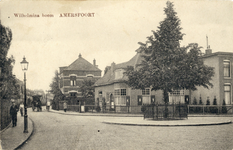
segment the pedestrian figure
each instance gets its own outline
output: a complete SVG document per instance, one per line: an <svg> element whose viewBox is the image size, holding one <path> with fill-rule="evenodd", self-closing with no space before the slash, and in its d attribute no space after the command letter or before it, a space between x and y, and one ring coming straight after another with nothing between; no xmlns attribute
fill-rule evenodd
<svg viewBox="0 0 233 150"><path fill-rule="evenodd" d="M20 111L22 118L23 116L23 104L20 104Z"/></svg>
<svg viewBox="0 0 233 150"><path fill-rule="evenodd" d="M42 104L40 100L38 102L39 111L42 111L42 106L41 108Z"/></svg>
<svg viewBox="0 0 233 150"><path fill-rule="evenodd" d="M49 111L50 107L50 101L47 101L47 111Z"/></svg>
<svg viewBox="0 0 233 150"><path fill-rule="evenodd" d="M17 116L18 108L15 103L16 102L12 102L12 106L10 108L10 114L12 118L12 122L13 126L11 127L17 126Z"/></svg>
<svg viewBox="0 0 233 150"><path fill-rule="evenodd" d="M39 111L39 105L37 101L36 104L37 111Z"/></svg>
<svg viewBox="0 0 233 150"><path fill-rule="evenodd" d="M65 102L64 101L63 106L64 112L66 112L67 108L67 103Z"/></svg>

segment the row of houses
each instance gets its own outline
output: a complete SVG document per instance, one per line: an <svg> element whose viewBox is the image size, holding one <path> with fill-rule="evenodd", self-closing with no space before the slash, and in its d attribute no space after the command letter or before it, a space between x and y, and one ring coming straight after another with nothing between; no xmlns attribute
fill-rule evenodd
<svg viewBox="0 0 233 150"><path fill-rule="evenodd" d="M123 63L117 64L113 63L109 66L106 67L105 74L101 77L101 71L96 64L96 60L94 59L92 64L85 60L80 53L78 59L68 66L64 67L60 67L60 88L63 94L67 96L78 97L82 97L80 89L80 85L82 81L86 79L90 79L96 81L94 85L95 89L95 104L101 107L104 105L109 109L114 108L117 106L140 106L144 104L150 104L156 102L163 103L163 96L162 91L152 91L148 88L141 90L133 89L126 84L127 77L124 73L128 65L129 66L135 67L142 62L142 55L139 50L136 50L136 54L128 61ZM208 98L212 105L215 97L217 100L217 104L221 105L225 99L226 104L233 104L233 100L232 98L233 92L232 88L233 82L233 73L232 69L233 65L233 53L227 52L220 52L212 53L212 49L207 49L203 56L204 64L215 68L215 73L212 79L213 88L208 89L201 87L197 87L197 91L191 91L191 95L188 90L184 90L174 91L169 94L169 102L180 102L189 104L193 104L193 100L197 98L197 102L201 98L204 104ZM138 111L131 107L130 112Z"/></svg>

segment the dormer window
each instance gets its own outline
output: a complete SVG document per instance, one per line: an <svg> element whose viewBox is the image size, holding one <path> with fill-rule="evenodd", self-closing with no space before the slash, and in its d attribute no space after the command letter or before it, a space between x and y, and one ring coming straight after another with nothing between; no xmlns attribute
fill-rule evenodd
<svg viewBox="0 0 233 150"><path fill-rule="evenodd" d="M124 70L122 69L117 69L115 72L115 79L119 79L123 78L123 76Z"/></svg>

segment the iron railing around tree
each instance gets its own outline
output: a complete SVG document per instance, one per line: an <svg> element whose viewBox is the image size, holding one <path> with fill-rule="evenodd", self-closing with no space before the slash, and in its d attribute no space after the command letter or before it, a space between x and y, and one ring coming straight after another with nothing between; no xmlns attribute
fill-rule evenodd
<svg viewBox="0 0 233 150"><path fill-rule="evenodd" d="M188 118L188 114L187 105L182 103L174 104L158 104L159 103L155 104L145 105L142 106L144 110L144 119L148 119L147 118L156 120L171 119L183 119Z"/></svg>

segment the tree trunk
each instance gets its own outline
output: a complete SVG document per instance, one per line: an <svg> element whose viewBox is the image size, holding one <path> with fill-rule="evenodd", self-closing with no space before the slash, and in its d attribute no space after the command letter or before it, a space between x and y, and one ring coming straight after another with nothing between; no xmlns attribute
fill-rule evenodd
<svg viewBox="0 0 233 150"><path fill-rule="evenodd" d="M189 89L189 103L187 104L192 104L191 99L191 89Z"/></svg>
<svg viewBox="0 0 233 150"><path fill-rule="evenodd" d="M163 96L165 104L164 118L168 118L168 110L167 106L169 101L168 92L167 88L166 87L163 91Z"/></svg>

